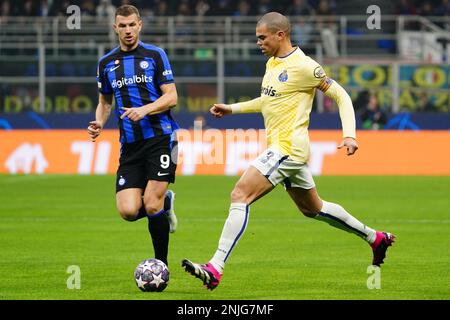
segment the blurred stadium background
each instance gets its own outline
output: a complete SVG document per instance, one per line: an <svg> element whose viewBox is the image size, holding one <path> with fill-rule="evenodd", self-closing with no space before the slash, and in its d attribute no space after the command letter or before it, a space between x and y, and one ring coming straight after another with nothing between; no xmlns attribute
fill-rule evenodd
<svg viewBox="0 0 450 320"><path fill-rule="evenodd" d="M136 264L151 252L148 234L114 216L114 180L119 148L115 119L110 119L106 130L95 144L89 141L85 127L93 118L98 99L96 73L98 59L118 44L111 27L116 6L127 3L136 5L141 11L144 24L141 40L164 47L171 61L180 101L173 112L180 125L180 164L176 185L180 229L171 240L171 284L159 299L422 299L449 299L448 266L449 221L450 130L450 0L367 0L351 1L329 0L184 0L178 1L126 0L0 0L0 224L1 234L0 299L81 299L138 299L143 297L135 287L131 276ZM399 240L389 253L389 262L383 268L383 290L367 290L365 265L369 262L371 253L363 242L349 241L349 236L298 217L297 211L280 187L252 208L252 222L227 270L227 280L215 293L204 292L176 266L184 256L203 261L214 248L222 227L230 190L240 174L263 147L264 133L260 115L242 114L215 121L207 112L211 104L218 101L229 103L258 97L266 60L255 45L255 23L261 14L275 9L289 16L293 26L292 41L323 65L329 76L337 80L351 95L356 112L360 151L350 159L336 149L341 136L337 106L318 91L310 122L312 146L311 168L317 179L323 197L340 203L368 224L396 233ZM82 266L82 291L77 293L66 288L66 267L73 264ZM70 9L71 5L79 6L81 13L79 29ZM375 4L381 11L379 28L373 11L366 10ZM25 265L34 270L33 274L16 273ZM223 160L207 162L213 154ZM210 174L228 175L232 177L204 176ZM295 276L280 278L279 272ZM136 240L149 245L136 247ZM277 268L265 268L267 261Z"/></svg>
<svg viewBox="0 0 450 320"><path fill-rule="evenodd" d="M271 10L278 10L290 16L293 28L292 41L324 66L327 73L345 87L351 95L357 115L358 128L370 130L450 130L450 50L449 39L450 21L448 0L413 1L371 1L299 0L269 1L265 0L242 1L232 0L132 1L124 0L66 1L60 0L20 1L0 0L0 128L7 132L16 129L84 129L93 116L98 99L95 78L97 62L100 57L118 44L111 26L116 6L126 3L134 4L141 9L144 22L142 40L159 45L167 51L172 64L179 94L179 104L174 110L177 121L186 129L193 129L195 119L201 120L204 128L263 128L261 117L253 115L239 115L218 121L211 118L207 112L212 103L219 101L228 103L244 100L258 96L266 59L260 53L255 44L255 23L259 15ZM310 128L314 130L340 129L338 111L334 103L319 92L315 100ZM1 172L34 171L11 163L16 161L3 153ZM22 147L20 154L37 154L36 144ZM82 16L77 25L69 5L77 5ZM5 147L10 154L19 147L21 143ZM373 4L380 9L379 21L374 15ZM115 119L111 119L106 128L116 128ZM45 172L60 172L50 164ZM449 169L429 172L450 174ZM440 143L449 141L441 132ZM365 166L373 167L372 163L360 162ZM102 169L92 172L103 173ZM343 174L353 174L344 170Z"/></svg>
<svg viewBox="0 0 450 320"><path fill-rule="evenodd" d="M292 17L293 42L328 67L328 73L343 84L351 93L357 110L361 111L366 107L368 96L374 96L378 105L387 114L387 128L399 128L396 124L389 121L401 112L424 113L440 113L435 117L419 117L416 121L419 128L446 129L442 116L450 111L448 69L450 47L447 43L450 28L448 0L412 1L360 1L356 2L327 0L239 1L226 0L218 1L195 0L177 1L115 1L111 0L73 1L50 0L36 1L17 1L1 0L0 12L1 111L7 115L31 111L44 115L61 114L69 116L66 122L54 121L64 128L78 124L77 115L92 113L97 101L96 88L92 85L98 58L118 44L111 28L115 6L130 2L141 9L144 22L142 40L155 43L166 49L171 59L182 99L178 109L180 113L204 113L212 101L236 101L257 93L265 59L256 48L254 30L258 15L271 10L278 10ZM365 12L370 5L378 5L381 10L381 29L368 30L367 21L370 15ZM80 29L69 29L67 23L70 13L65 10L71 5L78 5L82 15ZM335 113L336 109L328 100L318 97L315 110L319 114ZM10 120L12 128L34 126L28 121L18 121ZM53 119L49 118L49 125L54 128Z"/></svg>

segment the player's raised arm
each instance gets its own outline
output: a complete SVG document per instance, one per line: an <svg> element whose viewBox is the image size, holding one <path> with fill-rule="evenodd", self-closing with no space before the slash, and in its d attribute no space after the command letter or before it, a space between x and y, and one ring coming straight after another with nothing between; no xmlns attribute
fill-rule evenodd
<svg viewBox="0 0 450 320"><path fill-rule="evenodd" d="M89 125L87 129L90 137L93 142L100 134L110 115L112 107L112 94L99 94L99 102L96 109L95 116L96 120L89 122Z"/></svg>
<svg viewBox="0 0 450 320"><path fill-rule="evenodd" d="M219 118L223 117L224 115L231 114L232 112L232 110L231 105L221 104L215 104L210 108L210 112L214 117Z"/></svg>
<svg viewBox="0 0 450 320"><path fill-rule="evenodd" d="M229 114L244 113L252 113L261 112L261 98L259 97L249 101L232 104L229 105L225 104L215 104L210 108L210 112L215 118L220 118L225 115Z"/></svg>
<svg viewBox="0 0 450 320"><path fill-rule="evenodd" d="M356 141L356 123L354 110L351 98L342 86L340 86L337 82L326 76L325 75L317 87L320 90L327 96L333 99L337 104L339 109L339 113L342 124L343 134L343 139L341 143L338 148L346 147L347 151L347 155L351 155L355 153L358 148L358 145Z"/></svg>

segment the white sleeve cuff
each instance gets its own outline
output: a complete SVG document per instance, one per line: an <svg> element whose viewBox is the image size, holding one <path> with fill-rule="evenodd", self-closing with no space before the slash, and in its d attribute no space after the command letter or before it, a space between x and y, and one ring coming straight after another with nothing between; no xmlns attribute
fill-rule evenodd
<svg viewBox="0 0 450 320"><path fill-rule="evenodd" d="M240 113L241 109L240 105L236 103L235 104L231 104L230 106L231 108L232 114L239 113Z"/></svg>

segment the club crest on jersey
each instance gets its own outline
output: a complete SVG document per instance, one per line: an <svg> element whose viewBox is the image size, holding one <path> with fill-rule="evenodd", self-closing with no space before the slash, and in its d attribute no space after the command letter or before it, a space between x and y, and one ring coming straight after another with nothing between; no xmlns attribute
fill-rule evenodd
<svg viewBox="0 0 450 320"><path fill-rule="evenodd" d="M145 70L146 69L149 67L149 63L146 61L141 61L139 64L140 68Z"/></svg>
<svg viewBox="0 0 450 320"><path fill-rule="evenodd" d="M314 70L314 76L317 78L323 78L325 75L325 73L322 67L321 66L317 66Z"/></svg>
<svg viewBox="0 0 450 320"><path fill-rule="evenodd" d="M281 82L285 82L289 79L288 78L287 70L283 70L283 71L278 77L279 81Z"/></svg>
<svg viewBox="0 0 450 320"><path fill-rule="evenodd" d="M119 64L120 61L119 60L115 60L114 64L116 65Z"/></svg>

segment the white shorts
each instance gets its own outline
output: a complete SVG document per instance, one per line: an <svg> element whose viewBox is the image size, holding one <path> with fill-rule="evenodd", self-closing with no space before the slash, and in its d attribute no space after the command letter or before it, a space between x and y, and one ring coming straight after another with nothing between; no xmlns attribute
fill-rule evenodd
<svg viewBox="0 0 450 320"><path fill-rule="evenodd" d="M273 148L269 148L257 157L251 164L254 167L263 175L275 186L282 182L284 185L285 189L293 187L298 187L304 189L310 189L316 187L311 173L307 164L296 162L289 158L289 156L281 153L277 150Z"/></svg>

